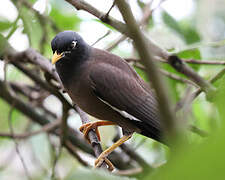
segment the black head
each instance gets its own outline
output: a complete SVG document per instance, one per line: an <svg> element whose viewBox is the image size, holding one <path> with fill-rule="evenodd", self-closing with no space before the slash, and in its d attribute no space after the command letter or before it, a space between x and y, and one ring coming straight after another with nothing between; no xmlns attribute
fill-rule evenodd
<svg viewBox="0 0 225 180"><path fill-rule="evenodd" d="M57 34L54 38L51 43L51 47L53 52L52 62L54 65L57 61L65 59L70 59L72 60L81 58L79 59L81 59L86 56L87 56L89 46L85 43L81 36L75 32L71 31L65 31Z"/></svg>

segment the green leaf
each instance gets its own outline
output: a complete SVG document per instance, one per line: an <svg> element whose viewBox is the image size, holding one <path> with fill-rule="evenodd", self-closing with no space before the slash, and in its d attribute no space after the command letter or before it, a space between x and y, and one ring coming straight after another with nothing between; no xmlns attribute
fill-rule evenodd
<svg viewBox="0 0 225 180"><path fill-rule="evenodd" d="M220 83L218 87L217 92L215 96L215 103L217 106L217 108L221 117L222 121L223 119L223 123L225 126L225 113L224 109L225 101L225 75L222 75L224 76L220 79L219 83L220 81Z"/></svg>
<svg viewBox="0 0 225 180"><path fill-rule="evenodd" d="M0 19L0 30L1 32L6 30L10 28L12 24L11 22L6 20Z"/></svg>
<svg viewBox="0 0 225 180"><path fill-rule="evenodd" d="M178 22L169 14L165 11L162 14L162 18L165 24L171 29L180 35L180 36L186 43L187 44L192 44L200 41L201 39L199 34L191 24L191 21L184 21Z"/></svg>
<svg viewBox="0 0 225 180"><path fill-rule="evenodd" d="M205 142L197 145L193 145L186 147L184 147L174 154L173 156L167 164L158 169L157 169L155 173L145 178L147 180L151 179L156 180L199 180L224 179L224 166L225 158L224 153L225 149L225 145L224 141L225 135L224 130L223 133L218 133L210 138L205 140Z"/></svg>
<svg viewBox="0 0 225 180"><path fill-rule="evenodd" d="M184 78L185 78L187 77L183 74L175 70L171 65L166 63L162 63L161 65L160 63L160 67L169 72L175 74Z"/></svg>
<svg viewBox="0 0 225 180"><path fill-rule="evenodd" d="M141 78L147 82L149 82L148 77L145 71L139 68L134 66L135 71L141 76Z"/></svg>
<svg viewBox="0 0 225 180"><path fill-rule="evenodd" d="M145 3L140 0L137 0L137 2L140 8L143 10L146 5Z"/></svg>
<svg viewBox="0 0 225 180"><path fill-rule="evenodd" d="M50 13L50 15L52 18L52 19L60 29L69 30L69 29L72 30L78 30L79 28L79 24L80 26L81 19L73 13L66 13L62 11L59 9L53 7Z"/></svg>
<svg viewBox="0 0 225 180"><path fill-rule="evenodd" d="M187 44L192 44L200 41L201 40L200 36L196 30L192 27L187 27L185 28L184 26L183 31L184 34L183 35L185 40Z"/></svg>
<svg viewBox="0 0 225 180"><path fill-rule="evenodd" d="M177 89L177 83L180 81L177 81L168 77L167 79L166 77L167 82L167 86L169 90L168 93L170 94L168 94L170 98L174 103L178 101L180 97L179 98L179 93Z"/></svg>
<svg viewBox="0 0 225 180"><path fill-rule="evenodd" d="M183 32L180 26L176 20L169 14L165 11L163 11L162 16L164 23L170 28L176 32L181 35L183 35Z"/></svg>
<svg viewBox="0 0 225 180"><path fill-rule="evenodd" d="M199 50L200 49L188 49L190 50L186 50L178 52L177 55L181 58L186 59L190 59L201 60L201 54Z"/></svg>
<svg viewBox="0 0 225 180"><path fill-rule="evenodd" d="M31 12L27 9L25 8L21 8L20 11L20 16L23 22L23 26L24 28L23 33L27 34L28 36L30 45L34 48L38 49L40 44L40 41L42 37L42 26L41 26L38 18Z"/></svg>

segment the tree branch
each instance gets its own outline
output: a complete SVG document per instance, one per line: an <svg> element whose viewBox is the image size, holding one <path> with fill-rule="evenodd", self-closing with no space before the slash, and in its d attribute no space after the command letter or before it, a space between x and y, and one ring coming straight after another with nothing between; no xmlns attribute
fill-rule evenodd
<svg viewBox="0 0 225 180"><path fill-rule="evenodd" d="M151 81L156 93L158 100L161 119L164 130L165 130L164 137L168 138L169 137L177 137L175 136L177 133L177 129L174 115L172 111L164 85L158 71L153 59L152 55L149 50L149 46L147 42L145 37L140 30L136 22L129 6L124 0L116 0L116 3L126 23L130 33L129 33L134 41L136 47L142 60L146 67L149 78L150 82Z"/></svg>
<svg viewBox="0 0 225 180"><path fill-rule="evenodd" d="M88 134L88 136L90 140L91 145L95 153L95 156L98 157L103 151L97 136L95 132L93 131L95 130L90 130ZM90 122L90 121L87 114L80 109L77 105L74 105L75 110L77 111L80 116L82 123L82 124L86 124ZM101 167L103 168L107 168L107 166L105 162L104 161Z"/></svg>
<svg viewBox="0 0 225 180"><path fill-rule="evenodd" d="M223 77L223 76L225 73L225 68L224 68L221 70L209 80L210 83L214 83L215 82L222 77ZM202 89L200 88L196 89L190 96L190 100L189 100L190 102L194 100L202 91ZM177 111L178 111L183 108L183 107L185 104L186 103L182 103L185 101L186 97L182 98L179 102L177 102L175 109Z"/></svg>
<svg viewBox="0 0 225 180"><path fill-rule="evenodd" d="M27 132L20 134L13 134L13 135L10 133L0 132L0 137L9 138L21 139L25 139L39 134L41 133L48 132L52 131L59 127L60 121L61 120L56 120L52 122L43 126L40 130L35 131L31 132Z"/></svg>
<svg viewBox="0 0 225 180"><path fill-rule="evenodd" d="M206 65L225 65L225 61L208 60L203 60L187 59L182 59L182 61L189 64L193 64ZM125 58L126 61L131 62L136 62L140 61L140 59L130 58ZM160 59L155 59L158 61L163 63L167 63L169 62L165 60L158 58Z"/></svg>
<svg viewBox="0 0 225 180"><path fill-rule="evenodd" d="M159 69L159 72L163 74L163 75L168 77L169 78L176 80L183 83L191 84L193 86L198 87L196 84L191 81L187 79L185 79L181 77L167 71L162 69ZM146 69L143 65L139 63L135 63L135 64L134 66L143 70L146 71Z"/></svg>
<svg viewBox="0 0 225 180"><path fill-rule="evenodd" d="M173 56L173 55L168 58L168 60L169 64L173 67L179 72L187 76L188 77L201 87L203 91L207 92L211 92L216 90L209 82L205 80L201 77L191 68L184 63L178 56Z"/></svg>

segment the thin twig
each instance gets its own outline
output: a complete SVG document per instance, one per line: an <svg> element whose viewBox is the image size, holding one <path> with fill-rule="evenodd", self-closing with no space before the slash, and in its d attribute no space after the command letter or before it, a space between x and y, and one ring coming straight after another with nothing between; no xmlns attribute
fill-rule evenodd
<svg viewBox="0 0 225 180"><path fill-rule="evenodd" d="M160 69L160 72L164 75L172 79L185 83L189 84L195 87L200 87L198 86L193 82L187 79L185 79L181 77L167 71L166 70Z"/></svg>
<svg viewBox="0 0 225 180"><path fill-rule="evenodd" d="M103 22L108 20L108 18L109 14L115 5L115 1L113 1L113 3L107 12L102 18L101 16L101 19Z"/></svg>
<svg viewBox="0 0 225 180"><path fill-rule="evenodd" d="M191 81L187 79L185 79L181 77L167 71L162 69L161 69L158 71L169 78L176 80L183 83L191 84L193 86L198 87L200 86L198 86L194 83ZM136 62L134 66L143 70L146 71L146 68L141 64L137 63Z"/></svg>
<svg viewBox="0 0 225 180"><path fill-rule="evenodd" d="M105 48L103 48L107 51L111 51L122 42L126 39L127 39L127 37L123 35L122 35L117 39L112 42L114 43L112 43Z"/></svg>
<svg viewBox="0 0 225 180"><path fill-rule="evenodd" d="M151 11L149 6L151 5L152 1L146 5L144 9L143 16L139 23L139 26L144 26L147 22L147 21L152 14L152 11ZM109 45L105 48L103 48L107 51L111 51L122 42L127 39L127 36L123 35L121 35L118 39L113 41L113 43Z"/></svg>
<svg viewBox="0 0 225 180"><path fill-rule="evenodd" d="M68 112L70 108L66 103L64 105L63 103L62 109L62 113L61 124L60 131L61 129L60 136L60 144L58 148L59 149L58 152L54 153L54 159L52 168L52 172L51 179L54 180L55 180L55 169L58 161L62 153L63 145L65 144L67 137L68 133L67 129L68 130L67 122L68 116Z"/></svg>
<svg viewBox="0 0 225 180"><path fill-rule="evenodd" d="M14 132L12 124L11 120L12 122L12 113L14 109L14 105L13 107L12 105L8 116L8 123L10 131L10 132L12 136L13 141L14 141L16 152L18 155L24 169L25 174L27 179L32 180L27 167L21 153L19 149L19 145L15 138L14 137Z"/></svg>
<svg viewBox="0 0 225 180"><path fill-rule="evenodd" d="M90 45L93 46L97 44L97 43L109 35L111 32L109 29L104 35L99 38L92 44Z"/></svg>
<svg viewBox="0 0 225 180"><path fill-rule="evenodd" d="M225 61L208 60L203 60L187 59L182 59L182 61L186 62L184 63L193 64L208 65L225 65ZM125 58L126 61L131 62L136 62L140 61L140 59L130 58ZM165 60L160 58L156 58L155 60L156 60L163 63L167 63L169 62Z"/></svg>
<svg viewBox="0 0 225 180"><path fill-rule="evenodd" d="M67 149L69 150L72 155L73 153L73 157L74 155L78 161L84 166L88 166L87 167L89 166L88 162L87 162L83 159L81 157L77 152L77 149L75 147L70 141L66 140L65 142L65 146L70 148Z"/></svg>
<svg viewBox="0 0 225 180"><path fill-rule="evenodd" d="M52 131L59 126L60 122L60 120L55 120L57 121L54 121L51 123L45 125L39 130L31 132L27 132L20 134L13 134L12 136L12 133L8 133L0 132L0 137L9 138L20 139L24 139L29 138L33 136L38 135L38 134L47 132Z"/></svg>
<svg viewBox="0 0 225 180"><path fill-rule="evenodd" d="M211 60L202 60L188 59L183 59L184 62L191 64L195 64L210 65L225 65L225 61L221 61Z"/></svg>
<svg viewBox="0 0 225 180"><path fill-rule="evenodd" d="M133 159L135 159L142 168L143 169L148 169L148 171L151 171L153 168L144 160L146 159L144 159L137 154L134 149L131 149L128 145L124 143L125 144L120 145L120 148L128 155ZM115 142L120 139L120 137L119 128L115 129L117 130L116 136L113 138L113 142Z"/></svg>
<svg viewBox="0 0 225 180"><path fill-rule="evenodd" d="M113 173L114 174L122 176L133 176L141 173L142 171L143 173L143 169L141 168L132 168L134 169L123 170L119 170Z"/></svg>
<svg viewBox="0 0 225 180"><path fill-rule="evenodd" d="M224 68L221 70L212 77L209 81L210 83L214 83L215 82L219 79L222 78L225 73L225 68ZM175 108L177 112L178 111L184 107L185 103L182 103L185 101L186 97L184 97L179 101L177 103ZM202 90L203 89L199 88L197 89L192 93L190 98L190 102L194 100L202 91Z"/></svg>
<svg viewBox="0 0 225 180"><path fill-rule="evenodd" d="M193 133L197 134L202 137L207 137L210 135L205 131L204 131L193 125L192 126L191 124L190 129Z"/></svg>
<svg viewBox="0 0 225 180"><path fill-rule="evenodd" d="M6 37L7 41L14 33L17 29L18 28L17 24L20 18L19 14L16 19L13 23L11 29L7 35Z"/></svg>
<svg viewBox="0 0 225 180"><path fill-rule="evenodd" d="M169 64L175 69L179 72L185 75L202 88L203 91L208 92L212 92L216 90L211 84L211 83L205 80L200 76L191 68L184 63L178 56L171 55L168 59Z"/></svg>
<svg viewBox="0 0 225 180"><path fill-rule="evenodd" d="M57 180L55 172L56 170L56 166L58 162L60 157L61 157L62 151L62 147L61 142L58 148L59 149L57 153L55 150L57 149L54 147L53 146L54 152L54 158L52 167L51 176L51 180Z"/></svg>

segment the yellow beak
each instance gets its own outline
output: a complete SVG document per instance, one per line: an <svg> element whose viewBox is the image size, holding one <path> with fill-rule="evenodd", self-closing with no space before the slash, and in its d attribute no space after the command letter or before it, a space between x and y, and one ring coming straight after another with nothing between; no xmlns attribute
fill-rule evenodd
<svg viewBox="0 0 225 180"><path fill-rule="evenodd" d="M54 64L63 57L63 53L59 54L58 55L56 50L53 56L51 61L53 65Z"/></svg>

